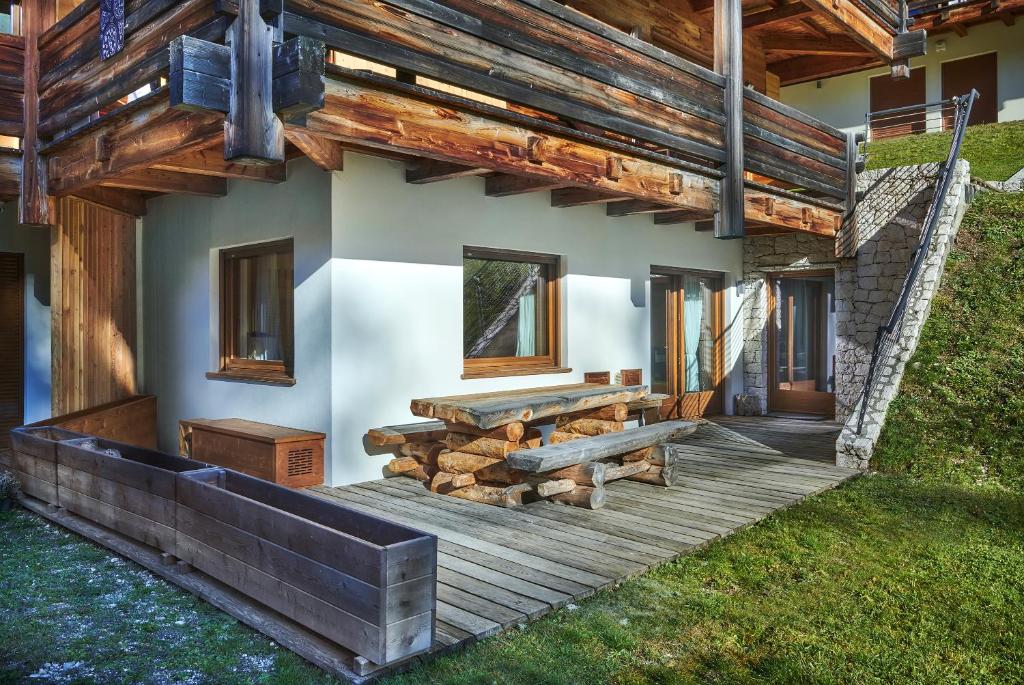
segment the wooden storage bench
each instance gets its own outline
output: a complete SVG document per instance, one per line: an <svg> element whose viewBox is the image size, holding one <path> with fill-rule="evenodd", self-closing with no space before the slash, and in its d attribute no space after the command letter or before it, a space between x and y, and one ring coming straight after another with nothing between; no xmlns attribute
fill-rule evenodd
<svg viewBox="0 0 1024 685"><path fill-rule="evenodd" d="M143 543L171 553L175 545L175 494L177 474L184 471L208 468L209 465L155 451L98 438L81 438L57 443L58 504L68 510ZM117 457L106 450L116 451Z"/></svg>
<svg viewBox="0 0 1024 685"><path fill-rule="evenodd" d="M324 477L324 448L325 434L232 418L215 420L198 419L180 421L182 453L199 460L227 468L288 487L303 488L322 484Z"/></svg>
<svg viewBox="0 0 1024 685"><path fill-rule="evenodd" d="M18 479L24 493L53 505L58 505L58 491L57 445L61 441L86 437L84 435L59 428L46 426L16 428L10 432L12 448L9 463L3 465L11 470Z"/></svg>
<svg viewBox="0 0 1024 685"><path fill-rule="evenodd" d="M184 473L178 478L176 556L213 577L376 664L388 664L428 650L433 643L436 594L436 537L311 496L223 468Z"/></svg>

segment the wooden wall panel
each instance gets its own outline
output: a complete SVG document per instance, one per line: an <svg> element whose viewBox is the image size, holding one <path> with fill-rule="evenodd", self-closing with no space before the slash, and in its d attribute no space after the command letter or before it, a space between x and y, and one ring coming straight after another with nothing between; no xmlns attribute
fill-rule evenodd
<svg viewBox="0 0 1024 685"><path fill-rule="evenodd" d="M708 68L713 67L713 30L711 13L696 13L688 0L571 0L565 4L623 31L636 33L639 38ZM744 81L763 93L766 87L766 59L760 37L752 33L744 35Z"/></svg>
<svg viewBox="0 0 1024 685"><path fill-rule="evenodd" d="M0 253L0 321L3 327L3 333L0 337L0 449L10 446L8 430L24 424L24 347L25 327L24 254Z"/></svg>
<svg viewBox="0 0 1024 685"><path fill-rule="evenodd" d="M52 401L54 415L66 414L136 395L136 246L134 218L75 198L65 197L58 200L56 224L51 233Z"/></svg>

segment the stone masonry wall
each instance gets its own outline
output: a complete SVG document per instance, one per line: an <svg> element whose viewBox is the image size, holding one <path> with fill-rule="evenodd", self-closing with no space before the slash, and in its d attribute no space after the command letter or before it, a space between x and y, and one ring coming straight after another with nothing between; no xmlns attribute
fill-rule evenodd
<svg viewBox="0 0 1024 685"><path fill-rule="evenodd" d="M767 410L768 366L767 276L772 273L796 271L833 271L836 279L836 419L844 423L852 417L862 392L878 329L889 317L906 275L932 195L937 164L865 172L858 178L859 203L856 218L856 258L848 259L836 258L834 240L803 234L745 239L744 261L745 326L744 331L744 383L748 401L760 406L761 413ZM950 242L959 221L952 221L958 211L962 214L961 198L969 181L969 167L962 161L955 172L950 200L940 223L938 241ZM936 285L946 252L930 261L921 281ZM882 421L889 401L876 403L873 420ZM904 334L916 344L920 326L909 323ZM865 467L867 458L837 459L848 465ZM888 375L894 395L903 372Z"/></svg>

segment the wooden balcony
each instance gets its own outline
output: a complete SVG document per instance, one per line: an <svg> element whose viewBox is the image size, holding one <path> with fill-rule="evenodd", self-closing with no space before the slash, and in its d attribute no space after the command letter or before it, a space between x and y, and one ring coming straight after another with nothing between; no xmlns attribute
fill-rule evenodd
<svg viewBox="0 0 1024 685"><path fill-rule="evenodd" d="M105 59L100 56L100 2L87 0L43 32L25 3L25 117L18 119L17 69L7 81L3 69L21 50L18 38L0 45L0 129L25 136L23 165L17 152L0 153L0 187L8 198L20 184L23 223L47 224L47 196L76 195L141 216L147 199L162 192L225 195L227 177L280 183L285 160L303 153L325 169L341 170L344 151L353 150L407 160L410 182L423 183L466 175L485 175L488 195L551 191L553 206L603 203L612 217L648 212L658 224L711 220L720 212L730 179L738 178L747 235L799 231L835 237L850 203L855 149L844 133L750 89L743 89L740 107L727 107L730 79L551 0L261 0L127 0L123 44ZM741 166L728 154L742 147Z"/></svg>

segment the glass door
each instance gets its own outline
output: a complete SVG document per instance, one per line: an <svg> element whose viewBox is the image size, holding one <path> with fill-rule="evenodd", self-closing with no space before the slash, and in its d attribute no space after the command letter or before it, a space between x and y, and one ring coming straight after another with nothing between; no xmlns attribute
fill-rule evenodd
<svg viewBox="0 0 1024 685"><path fill-rule="evenodd" d="M771 356L769 387L769 409L773 411L818 414L831 416L835 413L834 378L835 335L834 278L831 273L802 273L778 275L771 279L770 315L769 321Z"/></svg>
<svg viewBox="0 0 1024 685"><path fill-rule="evenodd" d="M696 272L667 270L653 273L651 277L651 350L652 392L667 394L672 397L669 413L673 416L690 417L722 413L722 380L724 373L722 298L722 279L719 275Z"/></svg>

